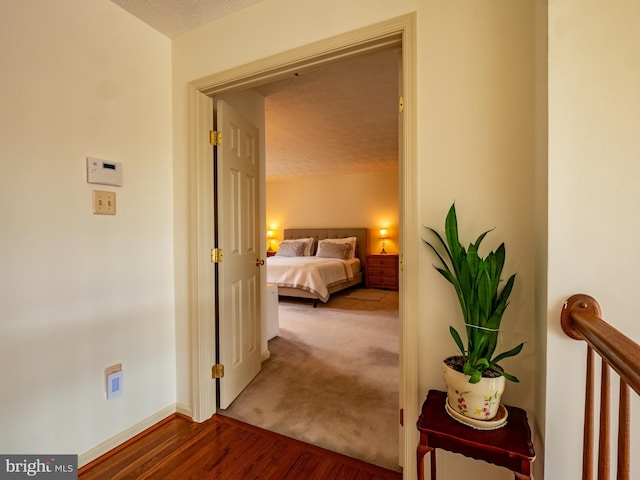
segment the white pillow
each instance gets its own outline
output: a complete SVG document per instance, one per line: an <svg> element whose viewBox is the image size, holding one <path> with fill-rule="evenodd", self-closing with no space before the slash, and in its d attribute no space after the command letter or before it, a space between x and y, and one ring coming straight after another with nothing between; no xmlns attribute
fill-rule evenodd
<svg viewBox="0 0 640 480"><path fill-rule="evenodd" d="M302 254L302 256L310 256L311 254L312 249L314 241L314 239L312 238L295 238L297 239L292 239L284 240L279 244L288 243L301 242L305 243L305 248Z"/></svg>
<svg viewBox="0 0 640 480"><path fill-rule="evenodd" d="M351 244L345 242L341 243L327 242L319 242L319 243L316 255L318 257L332 258L345 259L343 260L350 259L352 248Z"/></svg>
<svg viewBox="0 0 640 480"><path fill-rule="evenodd" d="M278 251L276 252L276 256L284 256L289 257L302 256L305 248L305 242L282 242L279 247Z"/></svg>
<svg viewBox="0 0 640 480"><path fill-rule="evenodd" d="M357 237L346 237L344 238L335 238L319 240L318 245L319 245L323 242L343 244L350 244L352 248L351 247L350 253L348 259L354 259L356 254L356 249Z"/></svg>

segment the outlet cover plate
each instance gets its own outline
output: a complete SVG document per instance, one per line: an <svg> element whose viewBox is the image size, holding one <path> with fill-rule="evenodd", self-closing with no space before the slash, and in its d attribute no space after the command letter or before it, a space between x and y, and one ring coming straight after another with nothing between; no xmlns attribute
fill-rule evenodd
<svg viewBox="0 0 640 480"><path fill-rule="evenodd" d="M107 399L114 398L122 393L122 370L111 373L107 375Z"/></svg>

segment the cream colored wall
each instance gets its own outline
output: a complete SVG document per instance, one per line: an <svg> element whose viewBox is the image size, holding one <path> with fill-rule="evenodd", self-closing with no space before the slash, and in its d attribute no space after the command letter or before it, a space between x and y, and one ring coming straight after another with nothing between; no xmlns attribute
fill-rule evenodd
<svg viewBox="0 0 640 480"><path fill-rule="evenodd" d="M3 3L0 19L0 57L3 71L0 92L0 165L0 231L0 375L2 383L0 452L6 453L83 453L175 403L175 372L171 157L171 42L107 0L36 1ZM95 156L123 163L124 181L122 188L87 184L85 156ZM117 216L92 216L92 192L95 188L117 192ZM106 401L104 368L122 362L124 394Z"/></svg>
<svg viewBox="0 0 640 480"><path fill-rule="evenodd" d="M489 0L480 5L463 0L400 0L395 2L363 0L330 0L320 3L291 0L269 0L174 39L174 177L177 238L176 249L177 280L187 275L188 244L183 234L188 218L188 82L281 52L411 12L417 13L417 99L408 99L408 108L415 108L418 121L418 204L420 224L441 226L447 209L454 199L457 203L465 237L495 226L497 230L487 239L487 245L505 240L508 254L507 269L520 274L504 323L509 326L502 338L507 346L523 340L527 342L525 353L509 362L509 369L519 376L522 383L509 386L506 401L526 407L535 421L533 394L536 388L534 369L536 351L534 325L534 294L535 276L533 72L534 62L533 1ZM420 267L419 283L420 299L409 299L419 303L419 392L420 402L429 388L443 388L439 366L443 357L455 350L447 330L450 323L459 322L454 294L432 268L433 258L424 246L412 262ZM510 478L507 472L479 462L467 461L444 454L439 465L440 478L453 479L470 472L478 479ZM179 289L176 298L179 331L188 328L188 291ZM190 396L183 388L177 393L180 403ZM179 348L178 356L189 359L190 352ZM405 476L413 479L414 471L408 466ZM215 49L215 56L211 52L212 45L233 47Z"/></svg>
<svg viewBox="0 0 640 480"><path fill-rule="evenodd" d="M378 253L382 247L378 232L380 228L387 228L391 237L385 244L385 250L390 253L398 253L398 170L383 170L385 171L337 176L313 177L267 183L266 208L267 227L277 233L277 239L274 243L274 250L278 240L283 240L283 228L369 227L369 253Z"/></svg>
<svg viewBox="0 0 640 480"><path fill-rule="evenodd" d="M570 340L561 333L559 323L560 310L566 298L575 293L591 294L600 302L605 320L640 343L640 324L635 303L640 257L634 238L640 231L638 208L640 204L640 73L640 3L618 0L604 4L596 0L550 1L549 8L549 258L547 320L548 335L547 356L546 480L580 478L581 435L576 431L582 420L580 404L583 397L585 348L580 342ZM640 427L640 403L635 395L632 407L633 433L632 452L637 452ZM632 454L631 478L640 476L640 457Z"/></svg>
<svg viewBox="0 0 640 480"><path fill-rule="evenodd" d="M504 240L507 254L505 272L518 272L510 304L503 318L500 348L507 349L522 341L527 343L519 356L504 362L505 368L519 377L520 384L508 383L504 401L527 409L532 423L538 421L532 394L536 391L535 359L540 353L536 349L534 293L535 289L534 184L533 62L534 58L533 2L490 1L481 3L455 2L429 2L425 22L421 29L419 84L423 86L420 91L420 156L421 224L437 227L442 232L447 209L455 199L462 238L468 243L485 230L496 227L484 240L485 248L495 247ZM438 364L445 355L455 353L455 348L446 330L449 325L462 325L454 292L433 269L434 258L425 248L420 259L421 310L420 339L421 390L442 386ZM459 478L485 466L477 462L465 463L456 461L457 456L447 456L448 462L442 469L444 478ZM494 473L483 472L484 478L512 478L502 470Z"/></svg>

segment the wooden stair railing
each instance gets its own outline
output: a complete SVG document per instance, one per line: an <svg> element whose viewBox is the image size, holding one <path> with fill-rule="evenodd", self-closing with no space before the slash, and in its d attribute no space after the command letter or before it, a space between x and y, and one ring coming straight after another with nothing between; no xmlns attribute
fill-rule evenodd
<svg viewBox="0 0 640 480"><path fill-rule="evenodd" d="M594 351L600 356L602 364L601 372L598 459L598 480L608 480L610 468L610 396L609 377L611 368L620 376L618 432L617 480L629 480L630 476L630 387L640 396L640 345L624 335L603 320L599 304L595 299L587 295L578 294L572 296L566 301L561 314L561 323L563 331L570 337L577 340L584 340L587 344L587 372L585 400L583 456L583 480L593 480L594 438L594 385L595 381L594 362Z"/></svg>

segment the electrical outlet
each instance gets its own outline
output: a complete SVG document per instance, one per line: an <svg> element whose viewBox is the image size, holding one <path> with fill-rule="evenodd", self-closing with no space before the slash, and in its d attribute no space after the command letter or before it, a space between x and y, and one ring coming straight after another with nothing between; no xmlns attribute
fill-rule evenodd
<svg viewBox="0 0 640 480"><path fill-rule="evenodd" d="M121 394L122 392L122 380L123 378L122 365L120 362L119 364L113 365L105 369L105 387L107 399L110 399Z"/></svg>
<svg viewBox="0 0 640 480"><path fill-rule="evenodd" d="M110 399L121 394L122 392L122 383L123 373L121 370L116 372L112 373L107 376L107 389L106 393L107 399Z"/></svg>
<svg viewBox="0 0 640 480"><path fill-rule="evenodd" d="M115 192L103 191L97 190L93 190L93 214L106 215L116 215L116 196Z"/></svg>

